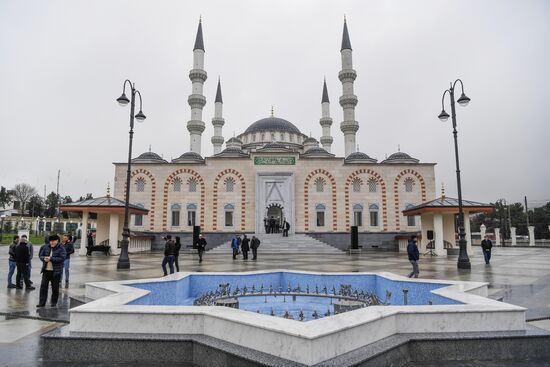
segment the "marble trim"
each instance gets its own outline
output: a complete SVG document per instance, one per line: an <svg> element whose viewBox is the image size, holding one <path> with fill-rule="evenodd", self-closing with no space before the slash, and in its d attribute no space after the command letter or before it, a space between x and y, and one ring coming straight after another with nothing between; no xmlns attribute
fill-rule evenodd
<svg viewBox="0 0 550 367"><path fill-rule="evenodd" d="M161 278L93 283L86 284L86 297L97 300L70 310L70 332L87 333L109 332L116 333L161 334L199 334L213 337L307 365L312 365L338 356L395 334L435 332L439 333L460 332L487 332L521 330L526 328L524 308L486 298L488 292L487 283L420 279L410 279L387 272L371 273L355 273L329 273L335 275L376 275L394 281L449 284L431 292L463 303L455 305L406 306L374 306L307 322L283 319L242 310L218 307L192 306L160 306L126 305L130 302L149 293L149 291L128 286L137 283L175 281L196 273L178 273ZM226 273L231 275L260 274L280 272L317 275L322 273L302 271L271 270L239 273ZM197 273L201 275L219 275L224 273Z"/></svg>

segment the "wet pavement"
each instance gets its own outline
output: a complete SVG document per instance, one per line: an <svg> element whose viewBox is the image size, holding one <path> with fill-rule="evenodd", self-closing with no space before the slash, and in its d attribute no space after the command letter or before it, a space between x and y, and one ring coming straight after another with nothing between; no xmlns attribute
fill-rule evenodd
<svg viewBox="0 0 550 367"><path fill-rule="evenodd" d="M39 335L68 322L68 312L71 297L80 298L84 297L84 286L85 282L149 278L162 276L162 253L131 255L131 271L116 271L117 257L95 254L91 257L75 256L71 259L71 283L68 289L62 288L58 306L36 309L40 279L40 263L37 258L33 259L32 279L37 289L33 291L7 289L8 246L0 246L0 263L3 269L0 273L0 323L0 366L49 366L54 364L42 360ZM528 308L527 319L544 319L532 324L550 330L550 323L544 318L550 318L550 248L494 248L491 265L485 265L479 249L475 247L476 253L471 259L472 271L459 271L456 267L456 257L422 257L420 263L420 277L432 279L468 280L489 282L491 297ZM365 252L359 255L350 256L344 253L331 255L297 254L273 254L262 256L260 247L258 261L232 260L228 247L227 255L206 253L202 264L198 264L198 256L194 253L181 253L180 260L180 271L246 271L272 269L285 269L334 272L373 271L387 271L406 276L412 270L405 254L386 252ZM550 366L539 362L519 361L505 366ZM446 362L447 366L459 367L474 366L493 366L476 362L453 364ZM100 366L100 364L78 364L78 366ZM432 364L411 364L410 366L430 366ZM55 362L56 366L70 365Z"/></svg>

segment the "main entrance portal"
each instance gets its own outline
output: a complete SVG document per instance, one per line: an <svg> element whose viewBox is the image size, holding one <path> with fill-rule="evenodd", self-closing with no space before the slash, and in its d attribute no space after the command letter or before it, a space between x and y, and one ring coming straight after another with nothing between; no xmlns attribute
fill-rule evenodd
<svg viewBox="0 0 550 367"><path fill-rule="evenodd" d="M294 233L294 177L293 173L258 173L256 179L256 201L255 205L256 215L256 233L266 233L266 223L273 217L277 225L281 225L285 219L290 223L291 227L290 232Z"/></svg>

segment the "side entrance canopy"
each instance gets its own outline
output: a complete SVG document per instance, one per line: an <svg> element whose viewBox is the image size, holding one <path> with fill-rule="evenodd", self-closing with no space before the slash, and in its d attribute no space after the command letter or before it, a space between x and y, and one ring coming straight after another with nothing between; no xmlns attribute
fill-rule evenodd
<svg viewBox="0 0 550 367"><path fill-rule="evenodd" d="M118 253L118 243L122 238L122 230L124 218L125 202L107 195L108 196L97 198L87 199L72 203L64 204L60 206L60 210L66 212L77 212L82 213L82 228L87 230L89 213L97 213L96 244L109 244L113 252ZM129 214L142 215L147 215L149 210L134 204L129 204ZM83 229L81 240L80 255L86 255L87 239L86 234Z"/></svg>
<svg viewBox="0 0 550 367"><path fill-rule="evenodd" d="M434 248L434 252L438 255L444 255L445 248L451 248L455 247L456 241L456 235L455 216L459 211L458 199L453 198L443 195L440 197L407 209L402 212L404 216L421 216L421 247L426 249L433 240ZM464 220L464 224L466 235L467 247L467 251L470 256L473 256L470 225L470 214L483 213L489 213L493 211L493 205L467 200L462 200L463 204Z"/></svg>

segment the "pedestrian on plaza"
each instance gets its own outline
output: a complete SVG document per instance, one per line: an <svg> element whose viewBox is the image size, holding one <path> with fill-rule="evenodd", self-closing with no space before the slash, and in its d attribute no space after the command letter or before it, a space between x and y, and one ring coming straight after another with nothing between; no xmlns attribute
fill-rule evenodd
<svg viewBox="0 0 550 367"><path fill-rule="evenodd" d="M30 283L33 284L32 280L31 280L32 260L34 255L34 251L32 242L28 240L27 235L24 234L20 237L23 239L24 237L25 241L26 241L30 256L28 264L28 271L27 271Z"/></svg>
<svg viewBox="0 0 550 367"><path fill-rule="evenodd" d="M199 238L197 242L197 246L199 258L199 263L202 263L202 260L203 254L205 251L207 243L205 239L202 234L199 234Z"/></svg>
<svg viewBox="0 0 550 367"><path fill-rule="evenodd" d="M164 273L164 277L168 275L166 267L166 264L168 264L170 269L170 274L174 274L174 269L175 253L176 249L175 242L172 240L171 235L168 235L165 237L166 241L164 249L164 257L162 263L162 268Z"/></svg>
<svg viewBox="0 0 550 367"><path fill-rule="evenodd" d="M13 241L9 246L9 264L8 279L7 277L8 284L7 288L12 289L12 288L16 288L16 285L12 283L14 273L16 268L15 249L19 242L19 237L20 236L16 235L13 237Z"/></svg>
<svg viewBox="0 0 550 367"><path fill-rule="evenodd" d="M181 237L177 236L175 238L175 255L174 264L175 262L176 271L178 272L180 271L179 266L178 257L179 259L179 253L181 249L181 245L180 238Z"/></svg>
<svg viewBox="0 0 550 367"><path fill-rule="evenodd" d="M411 278L414 276L414 278L418 278L419 274L419 268L418 264L419 258L419 250L417 246L416 236L414 235L413 234L408 242L407 249L408 258L411 264L412 264L413 270L409 275L408 277Z"/></svg>
<svg viewBox="0 0 550 367"><path fill-rule="evenodd" d="M490 240L488 235L485 235L485 236L481 243L482 250L486 264L490 264L491 255L492 247L492 241Z"/></svg>
<svg viewBox="0 0 550 367"><path fill-rule="evenodd" d="M72 236L69 234L65 234L62 238L61 244L64 249L65 249L66 253L66 257L64 261L63 271L61 275L61 277L60 281L62 282L63 278L63 273L65 274L65 288L69 288L69 283L70 261L70 256L75 252L74 247L74 245L72 241Z"/></svg>
<svg viewBox="0 0 550 367"><path fill-rule="evenodd" d="M59 235L49 235L49 243L42 246L39 252L39 258L43 263L41 272L42 274L42 278L40 290L40 298L37 307L45 307L48 295L48 287L51 283L52 292L50 306L56 308L59 295L59 289L66 253L64 247L59 245Z"/></svg>
<svg viewBox="0 0 550 367"><path fill-rule="evenodd" d="M24 282L26 290L33 290L35 289L32 285L29 278L28 271L28 264L30 260L30 254L28 249L26 236L21 236L19 243L15 248L15 258L17 270L16 281L16 289L23 289L22 282Z"/></svg>
<svg viewBox="0 0 550 367"><path fill-rule="evenodd" d="M251 239L247 238L246 234L243 234L243 238L241 242L241 248L243 255L243 260L248 260L248 253L250 249L250 240Z"/></svg>
<svg viewBox="0 0 550 367"><path fill-rule="evenodd" d="M275 228L276 222L274 217L272 215L269 220L269 233L275 233Z"/></svg>
<svg viewBox="0 0 550 367"><path fill-rule="evenodd" d="M289 229L290 229L290 225L286 220L286 218L285 217L283 224L283 237L288 237Z"/></svg>
<svg viewBox="0 0 550 367"><path fill-rule="evenodd" d="M263 219L264 225L265 233L269 233L269 223L267 217L263 217L265 218Z"/></svg>
<svg viewBox="0 0 550 367"><path fill-rule="evenodd" d="M236 234L235 233L231 241L231 245L232 251L233 259L234 261L237 257L239 250L239 242L238 238Z"/></svg>
<svg viewBox="0 0 550 367"><path fill-rule="evenodd" d="M256 236L252 236L251 245L252 252L253 256L252 260L257 260L257 252L258 248L260 245L260 241Z"/></svg>

